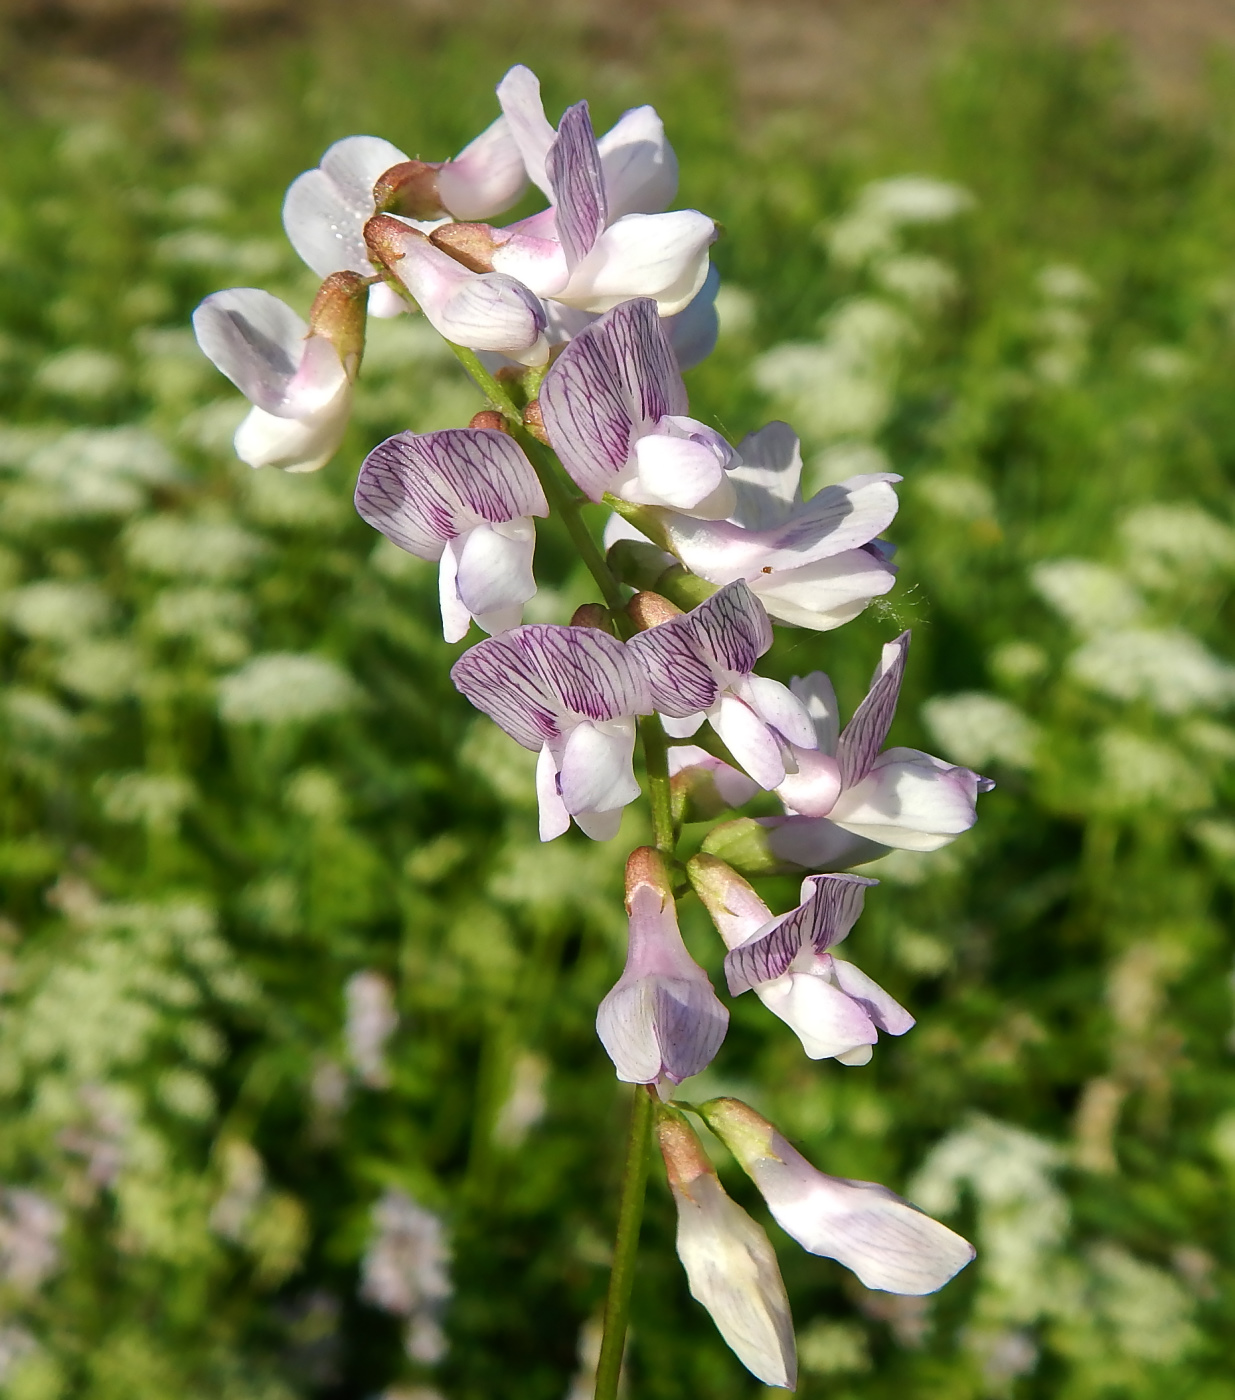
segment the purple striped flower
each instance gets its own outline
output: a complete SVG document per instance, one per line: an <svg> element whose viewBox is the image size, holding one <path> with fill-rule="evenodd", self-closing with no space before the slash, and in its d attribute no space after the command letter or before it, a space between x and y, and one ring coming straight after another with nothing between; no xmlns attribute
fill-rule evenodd
<svg viewBox="0 0 1235 1400"><path fill-rule="evenodd" d="M771 789L783 781L796 749L812 749L816 738L806 709L783 683L751 674L757 661L771 646L773 628L762 605L745 583L727 585L690 612L664 622L633 638L629 645L649 677L655 707L666 719L666 730L674 737L688 737L707 719L740 764L762 788Z"/></svg>
<svg viewBox="0 0 1235 1400"><path fill-rule="evenodd" d="M686 416L687 397L675 356L652 301L640 298L617 307L577 334L555 362L541 387L540 403L549 437L571 477L590 498L598 501L606 492L633 503L671 507L721 519L733 509L735 498L725 470L734 456L727 442L713 430Z"/></svg>
<svg viewBox="0 0 1235 1400"><path fill-rule="evenodd" d="M801 888L801 904L784 915L774 916L750 885L724 863L709 855L698 855L687 866L692 882L730 951L724 963L729 990L734 996L752 988L761 1001L795 1031L810 1059L833 1058L850 1065L868 1063L880 1030L898 1036L912 1027L915 1020L895 1000L855 966L834 956L830 950L847 936L861 912L866 888L878 882L855 875L808 876Z"/></svg>
<svg viewBox="0 0 1235 1400"><path fill-rule="evenodd" d="M535 472L514 439L499 431L468 428L420 434L405 432L384 441L368 455L360 471L354 498L359 515L399 547L425 560L440 560L439 591L445 640L461 641L474 619L485 632L500 633L520 624L523 604L537 592L532 569L535 540L534 516L548 516L548 506Z"/></svg>
<svg viewBox="0 0 1235 1400"><path fill-rule="evenodd" d="M726 1034L729 1017L705 974L688 953L679 930L673 893L663 857L651 847L640 847L631 854L626 867L626 905L629 917L628 955L624 974L598 1007L596 1030L622 1081L652 1084L666 1078L675 1084L702 1071L714 1057Z"/></svg>
<svg viewBox="0 0 1235 1400"><path fill-rule="evenodd" d="M608 840L618 832L622 809L640 794L633 772L634 716L653 710L648 680L629 648L600 629L530 624L472 646L456 663L450 674L456 687L521 745L540 753L537 771L541 840L550 840L566 831L572 818L594 840Z"/></svg>

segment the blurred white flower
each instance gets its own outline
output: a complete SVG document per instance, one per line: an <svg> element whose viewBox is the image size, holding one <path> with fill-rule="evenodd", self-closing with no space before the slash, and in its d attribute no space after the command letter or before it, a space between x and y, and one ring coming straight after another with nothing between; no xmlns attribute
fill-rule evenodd
<svg viewBox="0 0 1235 1400"><path fill-rule="evenodd" d="M820 1318L798 1329L798 1351L800 1367L805 1371L821 1375L839 1375L864 1373L872 1368L868 1337L865 1329L853 1322L837 1322Z"/></svg>
<svg viewBox="0 0 1235 1400"><path fill-rule="evenodd" d="M6 1385L22 1362L38 1350L38 1344L34 1337L24 1328L15 1324L2 1324L0 1328L0 1385Z"/></svg>
<svg viewBox="0 0 1235 1400"><path fill-rule="evenodd" d="M973 195L963 187L927 176L908 175L885 179L868 184L859 193L851 208L825 232L826 242L833 260L845 267L857 267L877 256L894 252L898 245L898 233L905 227L945 222L972 208L975 203Z"/></svg>
<svg viewBox="0 0 1235 1400"><path fill-rule="evenodd" d="M1212 654L1198 638L1182 631L1129 628L1093 636L1068 658L1068 669L1078 681L1101 694L1126 702L1143 700L1164 715L1180 715L1193 710L1226 708L1235 698L1235 668Z"/></svg>
<svg viewBox="0 0 1235 1400"><path fill-rule="evenodd" d="M1134 585L1119 571L1097 563L1076 559L1061 559L1039 563L1030 570L1031 583L1048 604L1078 630L1084 633L1094 633L1127 626L1139 620L1145 606Z"/></svg>
<svg viewBox="0 0 1235 1400"><path fill-rule="evenodd" d="M39 1192L26 1188L4 1188L0 1193L0 1279L20 1293L33 1293L59 1268L61 1256L59 1242L66 1222L61 1208Z"/></svg>
<svg viewBox="0 0 1235 1400"><path fill-rule="evenodd" d="M754 329L757 313L756 299L752 293L741 287L727 283L718 288L714 304L719 324L719 334L721 338L736 339L746 336Z"/></svg>
<svg viewBox="0 0 1235 1400"><path fill-rule="evenodd" d="M1155 345L1142 348L1133 358L1134 365L1145 377L1164 383L1174 383L1187 379L1194 370L1194 362L1191 356L1177 347L1166 345Z"/></svg>
<svg viewBox="0 0 1235 1400"><path fill-rule="evenodd" d="M345 1036L349 1058L363 1083L373 1088L388 1088L390 1076L385 1057L385 1046L398 1025L398 1015L394 1005L393 990L387 978L374 970L362 970L352 975L344 985L346 1007Z"/></svg>
<svg viewBox="0 0 1235 1400"><path fill-rule="evenodd" d="M188 520L168 515L156 515L136 521L126 532L124 543L129 562L137 568L167 577L198 577L221 582L245 576L269 548L261 538L226 520Z"/></svg>
<svg viewBox="0 0 1235 1400"><path fill-rule="evenodd" d="M180 478L179 468L160 440L141 428L124 426L102 429L80 429L61 434L34 451L24 462L24 480L10 489L5 510L17 519L63 519L132 514L146 503L147 487L172 484Z"/></svg>
<svg viewBox="0 0 1235 1400"><path fill-rule="evenodd" d="M972 477L950 472L934 471L917 478L913 488L935 511L948 518L969 522L995 519L996 504L993 492L986 484Z"/></svg>
<svg viewBox="0 0 1235 1400"><path fill-rule="evenodd" d="M180 814L195 800L196 793L191 780L179 774L137 771L120 774L103 774L96 780L95 791L99 795L104 816L110 821L118 823L141 823L155 830L173 829Z"/></svg>
<svg viewBox="0 0 1235 1400"><path fill-rule="evenodd" d="M219 685L219 712L227 723L277 724L306 721L344 712L355 707L360 697L359 688L348 674L333 662L315 655L288 653L269 653L255 657L241 669L222 679Z"/></svg>
<svg viewBox="0 0 1235 1400"><path fill-rule="evenodd" d="M959 279L954 269L940 259L924 254L898 254L876 260L873 271L875 279L884 290L900 296L920 310L933 311L954 297L959 287Z"/></svg>
<svg viewBox="0 0 1235 1400"><path fill-rule="evenodd" d="M222 1188L210 1212L210 1226L216 1233L233 1242L241 1241L266 1186L266 1174L262 1158L250 1143L238 1138L228 1138L217 1147L221 1168Z"/></svg>
<svg viewBox="0 0 1235 1400"><path fill-rule="evenodd" d="M449 1253L441 1220L398 1188L388 1188L372 1210L374 1233L361 1264L361 1298L386 1311L408 1319L407 1349L412 1358L431 1365L445 1356L446 1340L440 1328L440 1313L453 1291L448 1272Z"/></svg>
<svg viewBox="0 0 1235 1400"><path fill-rule="evenodd" d="M1201 1337L1191 1319L1195 1304L1184 1289L1170 1274L1135 1258L1117 1244L1106 1242L1095 1245L1087 1254L1094 1276L1094 1305L1115 1333L1115 1354L1159 1365L1173 1364L1197 1347Z"/></svg>
<svg viewBox="0 0 1235 1400"><path fill-rule="evenodd" d="M157 1088L159 1099L173 1113L192 1122L207 1123L215 1114L217 1103L214 1091L208 1080L195 1070L178 1067L167 1069L159 1078Z"/></svg>
<svg viewBox="0 0 1235 1400"><path fill-rule="evenodd" d="M1186 812L1206 808L1212 801L1212 792L1203 772L1172 746L1125 730L1111 729L1099 735L1098 746L1101 774L1101 788L1095 795L1101 805L1118 810L1135 810L1155 806L1169 811Z"/></svg>
<svg viewBox="0 0 1235 1400"><path fill-rule="evenodd" d="M1038 290L1046 299L1059 302L1076 302L1089 300L1097 294L1098 288L1093 279L1080 269L1068 264L1053 264L1042 268L1037 277Z"/></svg>
<svg viewBox="0 0 1235 1400"><path fill-rule="evenodd" d="M990 667L997 677L1008 682L1015 683L1032 679L1043 674L1049 666L1049 658L1042 648L1028 641L1009 641L992 650L989 660Z"/></svg>
<svg viewBox="0 0 1235 1400"><path fill-rule="evenodd" d="M129 642L107 640L83 642L72 646L59 661L55 670L56 678L66 689L87 699L101 703L115 702L135 692L144 678L141 654Z"/></svg>
<svg viewBox="0 0 1235 1400"><path fill-rule="evenodd" d="M921 712L924 724L945 755L954 761L979 770L991 763L1002 763L1015 768L1032 768L1040 735L1038 726L1016 706L997 696L981 692L963 692L952 695L934 697L924 703Z"/></svg>
<svg viewBox="0 0 1235 1400"><path fill-rule="evenodd" d="M42 580L11 591L4 595L0 603L11 625L18 631L31 638L61 642L68 642L104 629L112 617L112 601L96 583Z"/></svg>
<svg viewBox="0 0 1235 1400"><path fill-rule="evenodd" d="M88 347L76 347L58 353L42 363L34 375L34 385L45 392L64 398L90 403L101 402L118 394L124 386L126 371L123 361L113 354Z"/></svg>
<svg viewBox="0 0 1235 1400"><path fill-rule="evenodd" d="M1118 532L1126 553L1127 567L1146 587L1166 587L1176 582L1235 571L1235 529L1195 504L1182 502L1144 505L1129 512L1119 524Z"/></svg>
<svg viewBox="0 0 1235 1400"><path fill-rule="evenodd" d="M547 1106L545 1087L550 1067L544 1057L525 1050L517 1056L512 1067L508 1095L498 1112L494 1121L493 1134L494 1142L510 1150L520 1147L531 1130L543 1119Z"/></svg>

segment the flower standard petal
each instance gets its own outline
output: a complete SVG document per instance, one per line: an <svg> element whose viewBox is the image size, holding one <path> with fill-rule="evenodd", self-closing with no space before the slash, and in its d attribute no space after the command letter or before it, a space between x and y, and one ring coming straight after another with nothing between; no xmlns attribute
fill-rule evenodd
<svg viewBox="0 0 1235 1400"><path fill-rule="evenodd" d="M546 169L546 161L556 135L552 125L545 116L538 79L530 69L520 64L508 70L495 91L514 140L521 154L529 178L548 198L553 197Z"/></svg>
<svg viewBox="0 0 1235 1400"><path fill-rule="evenodd" d="M605 187L600 158L586 102L580 102L567 109L560 122L557 135L546 157L546 172L552 191L557 237L565 255L567 268L572 272L587 255L608 223Z"/></svg>
<svg viewBox="0 0 1235 1400"><path fill-rule="evenodd" d="M836 753L844 789L851 788L863 779L870 770L886 738L892 722L903 677L910 635L907 630L893 641L885 645L869 691L840 737Z"/></svg>
<svg viewBox="0 0 1235 1400"><path fill-rule="evenodd" d="M665 136L663 122L652 106L642 106L626 112L598 142L610 219L615 220L630 212L656 213L665 209L676 194L678 181L678 164L676 156Z"/></svg>
<svg viewBox="0 0 1235 1400"><path fill-rule="evenodd" d="M527 175L522 157L507 118L499 117L455 157L443 165L437 174L437 187L443 205L456 219L467 221L486 219L503 212L517 202L527 184Z"/></svg>
<svg viewBox="0 0 1235 1400"><path fill-rule="evenodd" d="M260 289L238 288L211 294L196 309L193 316L194 333L203 352L256 407L280 417L291 386L300 368L310 330L308 324L280 299ZM336 389L344 377L343 366L335 354L337 369Z"/></svg>
<svg viewBox="0 0 1235 1400"><path fill-rule="evenodd" d="M881 1185L828 1176L814 1168L762 1117L735 1099L716 1099L700 1107L706 1122L730 1149L758 1187L778 1223L809 1252L834 1259L853 1271L867 1288L915 1296L935 1292L976 1256L971 1244Z"/></svg>
<svg viewBox="0 0 1235 1400"><path fill-rule="evenodd" d="M318 168L303 173L289 187L283 207L283 226L296 253L322 278L342 269L368 275L373 271L363 233L365 223L374 213L373 187L383 173L409 158L385 139L357 135L339 140L326 151Z"/></svg>

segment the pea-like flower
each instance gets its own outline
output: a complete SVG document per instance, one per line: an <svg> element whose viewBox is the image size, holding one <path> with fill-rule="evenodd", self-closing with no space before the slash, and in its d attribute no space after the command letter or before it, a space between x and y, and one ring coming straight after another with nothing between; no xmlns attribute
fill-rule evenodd
<svg viewBox="0 0 1235 1400"><path fill-rule="evenodd" d="M690 612L673 617L634 637L628 645L648 674L656 709L667 718L666 729L678 738L695 732L706 718L750 776L762 787L770 790L783 781L796 749L810 749L816 741L809 716L801 702L780 682L752 674L757 661L772 645L772 626L762 605L743 582L726 586Z"/></svg>
<svg viewBox="0 0 1235 1400"><path fill-rule="evenodd" d="M687 872L729 950L724 963L729 990L734 996L752 988L761 1001L796 1032L809 1059L835 1058L848 1066L868 1063L880 1031L901 1036L914 1025L914 1018L867 975L829 951L846 938L861 912L866 888L878 882L855 875L809 876L801 886L801 904L787 913L776 917L745 880L723 862L705 853L692 858Z"/></svg>
<svg viewBox="0 0 1235 1400"><path fill-rule="evenodd" d="M736 498L726 471L734 451L718 433L686 415L687 397L678 364L652 300L644 298L625 302L579 332L559 355L542 384L539 402L549 438L572 479L594 501L608 493L636 504L667 506L721 519L733 509Z"/></svg>
<svg viewBox="0 0 1235 1400"><path fill-rule="evenodd" d="M724 1340L750 1372L767 1385L795 1389L797 1364L792 1318L776 1255L764 1230L726 1194L697 1135L680 1112L665 1107L657 1125L657 1136L678 1215L676 1246L692 1296L706 1308Z"/></svg>
<svg viewBox="0 0 1235 1400"><path fill-rule="evenodd" d="M211 294L194 310L193 323L199 347L254 405L234 435L237 456L252 467L273 466L297 473L320 469L334 454L342 440L350 414L352 391L364 345L364 281L353 272L340 272L327 278L315 299L308 323L277 297L260 289L238 288Z"/></svg>
<svg viewBox="0 0 1235 1400"><path fill-rule="evenodd" d="M640 790L633 773L634 716L652 712L652 702L648 678L627 646L596 628L547 625L523 625L471 647L455 664L450 675L457 688L522 746L540 753L537 772L541 840L550 840L567 830L572 818L591 839L606 840L617 834L623 808L638 797Z"/></svg>
<svg viewBox="0 0 1235 1400"><path fill-rule="evenodd" d="M440 560L439 593L445 640L455 642L464 638L473 619L488 633L503 632L521 623L523 604L537 592L532 568L536 533L532 518L548 516L548 506L535 472L514 439L501 431L467 428L420 434L405 432L386 440L369 454L360 471L355 494L357 513L394 543L422 560Z"/></svg>
<svg viewBox="0 0 1235 1400"><path fill-rule="evenodd" d="M626 866L626 907L629 918L628 962L620 980L602 1001L596 1019L597 1032L622 1081L650 1084L665 1078L676 1084L708 1067L724 1039L730 1015L717 998L708 977L688 953L678 926L673 891L663 857L654 848L642 847L632 852Z"/></svg>
<svg viewBox="0 0 1235 1400"><path fill-rule="evenodd" d="M976 1256L969 1242L880 1184L825 1175L811 1164L765 1119L737 1099L720 1098L701 1105L700 1111L709 1127L723 1141L758 1187L777 1223L808 1252L835 1259L853 1272L867 1288L916 1297L937 1291Z"/></svg>

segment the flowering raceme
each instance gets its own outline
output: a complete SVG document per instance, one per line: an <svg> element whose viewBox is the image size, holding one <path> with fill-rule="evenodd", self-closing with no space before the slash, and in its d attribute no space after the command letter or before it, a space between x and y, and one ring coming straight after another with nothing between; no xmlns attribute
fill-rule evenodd
<svg viewBox="0 0 1235 1400"><path fill-rule="evenodd" d="M368 452L354 488L357 513L397 547L437 565L443 638L462 643L475 623L487 635L459 655L450 673L457 690L535 759L540 839L554 841L575 825L596 842L617 837L625 809L647 792L652 835L626 861L626 965L596 1011L596 1034L634 1099L617 1245L595 1387L595 1400L616 1400L649 1141L655 1129L678 1214L677 1249L691 1289L738 1358L765 1384L792 1389L797 1375L792 1320L774 1249L760 1226L727 1196L685 1113L699 1115L754 1180L779 1224L808 1251L839 1260L871 1288L916 1295L937 1290L973 1256L969 1244L883 1187L818 1172L764 1119L736 1099L672 1103L677 1086L708 1068L723 1050L730 1015L705 968L710 955L684 940L677 899L695 890L721 936L728 994L752 992L795 1033L809 1059L865 1065L879 1036L909 1033L914 1016L836 949L855 925L874 880L847 868L894 848L932 852L972 826L987 779L910 748L885 748L907 659L908 633L885 644L869 693L842 732L832 685L818 669L787 684L756 672L780 626L794 629L800 654L894 586L887 531L897 512L894 473L858 475L803 498L801 444L790 425L774 421L735 443L692 416L683 372L715 342L714 221L698 211L666 211L677 189L677 161L654 110L636 107L597 139L585 101L549 122L534 74L516 64L497 87L501 116L451 161L416 161L378 136L346 137L288 190L283 219L294 248L324 281L306 322L266 291L238 288L208 296L193 317L200 347L253 403L235 441L243 461L303 472L323 466L343 441L367 318L413 306L443 336L488 402L467 427L395 434ZM439 1222L407 1198L386 1195L365 1272L366 1297L410 1319L409 1352L429 1366L446 1350L437 1315L450 1291ZM599 593L565 624L521 620L536 591L537 528L568 539ZM372 1089L387 1083L386 1044L395 1016L381 975L363 972L348 983L352 1011L380 1011L354 1063ZM230 723L275 722L250 694L267 655L226 679L220 712ZM775 792L785 815L723 821L679 855L682 824L748 801ZM742 875L810 870L797 905L777 912ZM510 208L531 184L549 206L504 228L485 222ZM613 510L603 550L583 510L591 501ZM299 690L276 687L282 709L306 710ZM335 709L357 699L336 684Z"/></svg>

